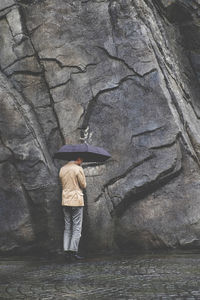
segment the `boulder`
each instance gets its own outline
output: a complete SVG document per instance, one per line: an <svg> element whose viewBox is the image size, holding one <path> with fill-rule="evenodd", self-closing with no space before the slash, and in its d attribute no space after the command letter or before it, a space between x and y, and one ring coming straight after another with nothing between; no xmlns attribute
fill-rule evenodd
<svg viewBox="0 0 200 300"><path fill-rule="evenodd" d="M199 101L200 87L200 33L199 22L200 6L197 0L174 0L162 1L138 0L82 1L48 0L44 1L22 0L16 1L3 1L0 7L0 108L0 212L0 252L37 250L62 251L63 217L61 203L61 186L58 176L59 168L67 162L53 159L53 155L63 144L80 143L83 136L88 143L105 148L113 156L104 163L83 164L87 182L87 188L85 192L85 212L81 248L88 252L113 251L140 251L144 250L193 247L199 247L200 243L200 133L200 105Z"/></svg>

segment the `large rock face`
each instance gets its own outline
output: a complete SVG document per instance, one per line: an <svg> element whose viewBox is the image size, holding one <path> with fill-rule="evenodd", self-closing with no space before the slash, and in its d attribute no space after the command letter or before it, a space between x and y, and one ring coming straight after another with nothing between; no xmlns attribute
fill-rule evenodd
<svg viewBox="0 0 200 300"><path fill-rule="evenodd" d="M200 53L200 29L199 25L200 5L199 0L132 0L60 1L2 0L0 6L0 167L0 250L4 252L12 250L24 251L39 248L54 251L62 248L63 220L61 205L61 187L58 177L59 169L64 162L53 160L53 154L63 143L80 143L80 138L84 136L88 143L104 147L112 154L112 158L102 164L85 164L84 168L87 181L87 189L85 193L85 221L81 246L89 251L168 248L189 246L196 247L200 245Z"/></svg>

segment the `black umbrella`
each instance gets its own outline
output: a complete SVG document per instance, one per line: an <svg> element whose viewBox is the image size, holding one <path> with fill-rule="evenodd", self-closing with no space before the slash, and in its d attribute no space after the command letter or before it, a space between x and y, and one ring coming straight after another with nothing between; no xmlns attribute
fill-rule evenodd
<svg viewBox="0 0 200 300"><path fill-rule="evenodd" d="M84 143L80 144L71 145L73 144L71 144L62 146L59 150L59 151L54 154L54 158L65 160L74 160L78 157L82 157L84 160L84 162L102 162L106 160L112 156L105 150L105 149L87 144L88 143Z"/></svg>

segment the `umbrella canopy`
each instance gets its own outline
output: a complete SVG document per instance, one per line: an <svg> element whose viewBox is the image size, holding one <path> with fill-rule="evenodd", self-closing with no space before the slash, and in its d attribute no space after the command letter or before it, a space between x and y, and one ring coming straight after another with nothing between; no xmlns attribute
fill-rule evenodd
<svg viewBox="0 0 200 300"><path fill-rule="evenodd" d="M88 143L84 143L80 144L71 145L73 144L71 144L62 146L59 150L59 151L54 154L54 158L65 160L74 160L78 157L82 157L84 160L84 162L102 162L106 160L112 156L105 150L105 149L87 144Z"/></svg>

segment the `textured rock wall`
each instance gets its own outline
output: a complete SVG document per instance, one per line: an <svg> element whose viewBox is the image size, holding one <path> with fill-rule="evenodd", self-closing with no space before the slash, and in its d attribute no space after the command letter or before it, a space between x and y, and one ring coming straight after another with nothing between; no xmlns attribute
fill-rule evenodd
<svg viewBox="0 0 200 300"><path fill-rule="evenodd" d="M105 147L113 156L105 164L83 164L87 180L86 201L82 247L90 251L121 249L140 249L184 247L188 246L197 247L200 243L200 160L200 84L200 29L199 25L200 5L199 0L156 0L64 1L2 0L0 4L0 172L0 251L17 250L22 251L38 247L54 251L62 247L63 219L61 207L61 188L58 178L58 170L64 162L52 160L53 154L63 143L80 143L80 137L85 136L88 143Z"/></svg>

